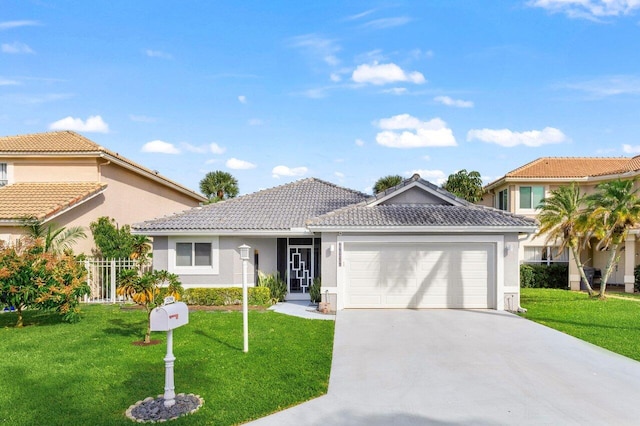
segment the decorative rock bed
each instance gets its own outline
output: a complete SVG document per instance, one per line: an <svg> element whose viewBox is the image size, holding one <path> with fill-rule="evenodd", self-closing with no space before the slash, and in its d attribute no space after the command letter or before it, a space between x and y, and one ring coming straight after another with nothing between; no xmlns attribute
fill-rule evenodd
<svg viewBox="0 0 640 426"><path fill-rule="evenodd" d="M149 397L130 406L126 411L126 416L133 421L140 423L152 423L169 421L195 412L204 404L204 400L198 395L180 393L175 396L175 404L168 408L164 406L164 398L162 394L155 398Z"/></svg>

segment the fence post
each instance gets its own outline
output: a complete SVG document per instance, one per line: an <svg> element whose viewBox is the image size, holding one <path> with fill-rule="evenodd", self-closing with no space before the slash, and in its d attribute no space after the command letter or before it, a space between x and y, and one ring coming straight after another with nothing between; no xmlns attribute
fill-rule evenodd
<svg viewBox="0 0 640 426"><path fill-rule="evenodd" d="M111 301L114 305L116 302L116 261L115 259L111 259L111 266L110 271L111 269L110 282L110 295Z"/></svg>

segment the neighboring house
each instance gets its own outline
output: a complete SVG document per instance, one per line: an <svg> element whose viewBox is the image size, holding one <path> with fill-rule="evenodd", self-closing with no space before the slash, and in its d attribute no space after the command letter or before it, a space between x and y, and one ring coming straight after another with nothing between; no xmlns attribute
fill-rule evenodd
<svg viewBox="0 0 640 426"><path fill-rule="evenodd" d="M56 132L0 137L0 240L13 241L23 233L20 224L23 218L34 217L44 222L66 227L79 226L85 228L87 239L78 241L74 251L90 254L94 244L88 224L102 216L112 217L121 225L130 224L151 218L170 214L193 207L206 200L203 196L107 149L74 132L61 131Z"/></svg>
<svg viewBox="0 0 640 426"><path fill-rule="evenodd" d="M536 207L553 189L576 182L584 193L593 193L596 185L602 182L618 179L633 178L640 175L640 157L599 158L579 157L542 157L508 173L484 187L485 193L481 204L516 214L535 218L537 212ZM536 263L541 264L568 263L570 288L576 290L580 289L580 275L568 249L559 254L556 243L546 244L544 236L531 235L521 242L519 257L522 263ZM640 253L637 240L638 230L632 230L621 253L620 259L609 280L610 284L624 285L625 292L634 292L634 268L637 263L636 253ZM608 255L608 251L597 250L595 242L591 247L583 250L580 257L586 266L595 268L596 274L605 270Z"/></svg>
<svg viewBox="0 0 640 426"><path fill-rule="evenodd" d="M153 267L179 274L184 287L239 286L242 282L242 263L237 248L245 243L251 247L250 283L255 281L257 271L279 274L288 283L288 299L308 299L309 287L315 277L321 276L323 293L334 309L353 308L484 308L517 310L519 306L519 279L518 248L520 236L535 232L535 221L505 212L471 204L414 175L403 183L374 197L313 178L306 179L221 202L195 208L179 214L134 225L134 232L154 237Z"/></svg>

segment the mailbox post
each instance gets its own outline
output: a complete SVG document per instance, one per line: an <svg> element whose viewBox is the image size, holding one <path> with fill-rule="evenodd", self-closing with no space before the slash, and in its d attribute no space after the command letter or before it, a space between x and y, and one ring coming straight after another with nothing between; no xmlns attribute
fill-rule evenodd
<svg viewBox="0 0 640 426"><path fill-rule="evenodd" d="M151 331L167 331L167 352L164 359L165 363L165 375L164 406L168 408L173 406L175 402L174 371L174 364L175 358L172 351L173 343L173 329L179 327L188 323L188 308L186 304L182 302L174 302L173 296L165 299L165 304L155 308L151 311L150 320Z"/></svg>

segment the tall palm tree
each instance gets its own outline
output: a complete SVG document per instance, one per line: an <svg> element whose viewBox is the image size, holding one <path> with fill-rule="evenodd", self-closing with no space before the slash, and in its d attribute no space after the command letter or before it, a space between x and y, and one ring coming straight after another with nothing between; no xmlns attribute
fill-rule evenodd
<svg viewBox="0 0 640 426"><path fill-rule="evenodd" d="M552 191L549 197L544 198L539 206L539 212L537 216L540 226L537 236L546 235L546 244L559 242L558 250L563 251L568 247L571 251L581 277L587 288L588 294L593 296L594 292L586 276L578 250L584 245L585 237L584 227L586 223L586 218L582 210L585 194L581 194L579 186L575 182L568 186L562 186Z"/></svg>
<svg viewBox="0 0 640 426"><path fill-rule="evenodd" d="M377 194L402 183L404 179L399 175L390 175L379 178L374 185L373 190L374 194Z"/></svg>
<svg viewBox="0 0 640 426"><path fill-rule="evenodd" d="M619 247L625 240L630 229L640 225L640 199L639 190L636 186L638 178L626 180L616 180L597 184L595 193L586 197L589 215L589 223L593 228L594 235L599 241L596 249L608 249L610 253L602 280L600 295L601 300L605 298L606 285L614 266L619 261Z"/></svg>
<svg viewBox="0 0 640 426"><path fill-rule="evenodd" d="M237 196L239 192L238 183L237 179L229 173L220 170L207 173L204 178L200 182L200 190L209 200L209 202L214 202L228 198L233 198Z"/></svg>
<svg viewBox="0 0 640 426"><path fill-rule="evenodd" d="M21 221L22 228L26 231L25 235L34 241L41 240L45 252L50 252L58 254L68 250L72 250L72 246L76 244L79 239L86 239L86 234L82 227L58 227L54 224L44 225L43 221L35 218L26 218Z"/></svg>

